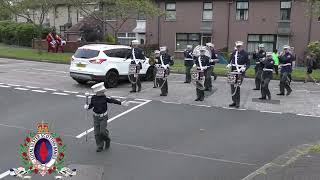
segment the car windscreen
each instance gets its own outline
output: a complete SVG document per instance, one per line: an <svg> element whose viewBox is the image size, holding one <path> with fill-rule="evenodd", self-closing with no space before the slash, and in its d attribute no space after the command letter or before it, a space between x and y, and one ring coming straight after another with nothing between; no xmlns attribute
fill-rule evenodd
<svg viewBox="0 0 320 180"><path fill-rule="evenodd" d="M81 58L88 59L96 57L99 55L99 51L95 50L85 49L79 49L75 52L74 57L77 58Z"/></svg>

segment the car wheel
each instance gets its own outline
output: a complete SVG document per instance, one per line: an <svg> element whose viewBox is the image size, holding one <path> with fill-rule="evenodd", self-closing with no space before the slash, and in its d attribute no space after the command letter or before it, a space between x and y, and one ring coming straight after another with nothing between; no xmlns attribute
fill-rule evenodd
<svg viewBox="0 0 320 180"><path fill-rule="evenodd" d="M84 85L89 81L83 80L77 80L79 79L75 80L76 82L80 84Z"/></svg>
<svg viewBox="0 0 320 180"><path fill-rule="evenodd" d="M150 66L147 71L145 76L145 80L148 81L153 81L154 77L154 72L153 74L154 68L153 66Z"/></svg>
<svg viewBox="0 0 320 180"><path fill-rule="evenodd" d="M119 76L117 72L115 71L110 71L106 74L105 81L105 87L108 88L113 88L117 86L119 80Z"/></svg>

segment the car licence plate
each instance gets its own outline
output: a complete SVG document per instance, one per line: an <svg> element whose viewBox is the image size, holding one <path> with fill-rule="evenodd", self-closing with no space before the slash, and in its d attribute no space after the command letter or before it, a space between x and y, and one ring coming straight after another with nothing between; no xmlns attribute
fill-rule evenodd
<svg viewBox="0 0 320 180"><path fill-rule="evenodd" d="M83 64L79 63L75 66L82 68L85 68L86 66L86 64Z"/></svg>

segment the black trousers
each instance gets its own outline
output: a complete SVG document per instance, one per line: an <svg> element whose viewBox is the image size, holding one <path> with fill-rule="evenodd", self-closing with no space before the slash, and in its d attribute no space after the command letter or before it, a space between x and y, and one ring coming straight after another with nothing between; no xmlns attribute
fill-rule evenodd
<svg viewBox="0 0 320 180"><path fill-rule="evenodd" d="M233 103L234 103L238 106L240 106L240 86L232 85L231 84L231 89L232 99ZM240 79L238 75L237 77L237 81L241 81L242 83L243 79L243 78Z"/></svg>
<svg viewBox="0 0 320 180"><path fill-rule="evenodd" d="M186 80L184 81L190 83L191 81L191 72L192 66L185 66L186 76Z"/></svg>
<svg viewBox="0 0 320 180"><path fill-rule="evenodd" d="M288 91L292 91L292 90L290 86L290 78L291 74L287 72L283 72L285 73L280 73L280 93L283 94L285 93L285 89L286 89L288 93Z"/></svg>
<svg viewBox="0 0 320 180"><path fill-rule="evenodd" d="M138 77L134 77L134 75L130 75L131 80L137 83L132 83L132 91L136 91L137 86L138 87L138 91L141 91L141 82L139 74Z"/></svg>
<svg viewBox="0 0 320 180"><path fill-rule="evenodd" d="M209 67L204 71L205 75L205 83L204 81L205 90L212 90L212 78L211 78L213 67L211 66Z"/></svg>
<svg viewBox="0 0 320 180"><path fill-rule="evenodd" d="M279 74L279 70L278 65L274 65L274 69L277 76Z"/></svg>
<svg viewBox="0 0 320 180"><path fill-rule="evenodd" d="M107 126L108 116L99 117L94 115L93 114L94 126L94 133L97 147L100 149L102 149L105 141L105 143L110 143L109 132L107 129Z"/></svg>
<svg viewBox="0 0 320 180"><path fill-rule="evenodd" d="M270 99L271 98L271 94L269 88L269 84L272 78L273 77L264 77L262 81L261 88L261 93L262 97L261 95L262 98L266 98L267 95Z"/></svg>
<svg viewBox="0 0 320 180"><path fill-rule="evenodd" d="M166 95L168 94L168 84L167 80L161 79L156 80L158 81L158 85L161 86L162 86L161 89L161 94Z"/></svg>
<svg viewBox="0 0 320 180"><path fill-rule="evenodd" d="M262 74L263 71L259 68L261 67L255 69L255 81L256 89L261 89Z"/></svg>
<svg viewBox="0 0 320 180"><path fill-rule="evenodd" d="M202 90L198 88L196 88L197 99L204 100L204 90ZM202 87L202 84L198 82L196 82L196 84L198 87Z"/></svg>

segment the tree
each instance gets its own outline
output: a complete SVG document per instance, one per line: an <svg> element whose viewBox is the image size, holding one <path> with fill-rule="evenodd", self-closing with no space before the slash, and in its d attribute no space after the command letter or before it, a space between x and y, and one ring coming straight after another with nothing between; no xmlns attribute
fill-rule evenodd
<svg viewBox="0 0 320 180"><path fill-rule="evenodd" d="M0 21L6 20L10 20L11 18L11 13L6 9L2 6L0 6Z"/></svg>
<svg viewBox="0 0 320 180"><path fill-rule="evenodd" d="M157 6L150 0L69 0L74 5L87 16L93 18L102 24L103 30L103 35L106 35L105 31L106 25L111 28L116 41L117 43L117 34L124 24L130 19L136 19L139 14L142 14L149 17L160 16L164 14L161 9L157 8ZM97 5L101 8L98 10L92 6ZM115 21L106 21L107 19L109 20L111 19Z"/></svg>

